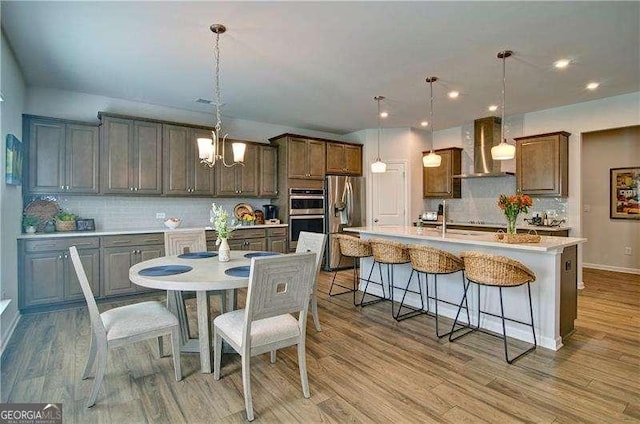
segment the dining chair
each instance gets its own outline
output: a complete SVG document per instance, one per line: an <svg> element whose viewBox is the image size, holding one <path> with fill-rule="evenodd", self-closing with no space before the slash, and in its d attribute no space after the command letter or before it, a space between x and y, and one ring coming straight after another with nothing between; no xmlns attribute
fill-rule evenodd
<svg viewBox="0 0 640 424"><path fill-rule="evenodd" d="M318 313L317 300L317 282L327 239L327 235L323 233L317 233L301 231L299 237L296 248L296 253L308 252L312 252L316 253L316 271L314 283L310 301L311 303L311 310L316 331L321 331L321 327Z"/></svg>
<svg viewBox="0 0 640 424"><path fill-rule="evenodd" d="M170 256L193 252L207 252L206 237L205 229L177 229L164 232L165 248L165 255ZM180 324L180 333L182 346L191 339L189 331L188 318L186 308L185 299L194 297L193 293L178 291L167 291L167 308L178 317ZM219 296L221 312L222 314L226 309L226 293L223 289L219 291L209 291L208 295Z"/></svg>
<svg viewBox="0 0 640 424"><path fill-rule="evenodd" d="M214 380L220 380L220 374L223 338L241 356L243 388L247 418L251 422L254 418L250 379L250 357L297 344L298 362L304 398L310 398L306 367L305 348L306 326L309 299L315 280L316 262L315 253L294 253L287 255L253 258L251 263L245 309L232 311L218 316L213 320L214 334ZM297 313L297 320L292 314Z"/></svg>
<svg viewBox="0 0 640 424"><path fill-rule="evenodd" d="M171 335L173 362L176 380L180 381L182 377L180 360L179 327L178 319L159 302L151 301L128 305L111 309L100 314L83 266L75 246L70 246L70 251L72 262L88 307L92 331L91 345L88 359L81 378L87 379L95 363L96 369L94 381L86 406L91 408L95 403L98 392L104 376L107 360L108 349L122 346L144 340L156 338L158 342L158 353L161 358L163 354L162 345L162 336Z"/></svg>

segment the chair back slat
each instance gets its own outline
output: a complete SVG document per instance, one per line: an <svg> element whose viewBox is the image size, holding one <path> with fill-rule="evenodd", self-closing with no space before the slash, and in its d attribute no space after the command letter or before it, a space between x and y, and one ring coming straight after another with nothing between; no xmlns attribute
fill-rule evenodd
<svg viewBox="0 0 640 424"><path fill-rule="evenodd" d="M327 235L323 233L317 233L300 231L296 249L296 253L312 252L316 253L316 275L319 273L327 239Z"/></svg>
<svg viewBox="0 0 640 424"><path fill-rule="evenodd" d="M103 323L90 285L80 258L76 247L72 245L69 249L70 251L72 262L79 282L86 301L92 326L97 333L106 337L106 330Z"/></svg>
<svg viewBox="0 0 640 424"><path fill-rule="evenodd" d="M165 254L168 256L181 254L191 252L203 252L207 250L205 229L187 229L185 230L177 230L165 231L164 235L165 245Z"/></svg>
<svg viewBox="0 0 640 424"><path fill-rule="evenodd" d="M293 254L252 259L246 303L246 323L247 327L253 321L285 314L300 312L306 316L309 300L315 279L316 259L316 253L295 253Z"/></svg>

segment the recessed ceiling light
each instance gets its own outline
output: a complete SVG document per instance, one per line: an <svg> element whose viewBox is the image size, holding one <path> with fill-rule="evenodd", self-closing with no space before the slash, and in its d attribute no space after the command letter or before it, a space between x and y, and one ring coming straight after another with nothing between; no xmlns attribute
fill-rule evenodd
<svg viewBox="0 0 640 424"><path fill-rule="evenodd" d="M488 107L489 111L495 112L493 111L495 111L499 108L498 107L497 105L491 105Z"/></svg>
<svg viewBox="0 0 640 424"><path fill-rule="evenodd" d="M387 118L389 114L387 113L389 112L384 111L380 113L380 117L385 118Z"/></svg>
<svg viewBox="0 0 640 424"><path fill-rule="evenodd" d="M555 62L554 61L554 66L559 69L563 69L567 67L572 62L568 59L561 59Z"/></svg>
<svg viewBox="0 0 640 424"><path fill-rule="evenodd" d="M599 83L597 82L591 82L587 84L586 88L590 90L594 90L598 88L599 87Z"/></svg>
<svg viewBox="0 0 640 424"><path fill-rule="evenodd" d="M422 121L420 125L423 127L424 127L428 126L428 122L426 121Z"/></svg>
<svg viewBox="0 0 640 424"><path fill-rule="evenodd" d="M460 93L457 91L451 91L448 93L448 97L452 99L458 98Z"/></svg>

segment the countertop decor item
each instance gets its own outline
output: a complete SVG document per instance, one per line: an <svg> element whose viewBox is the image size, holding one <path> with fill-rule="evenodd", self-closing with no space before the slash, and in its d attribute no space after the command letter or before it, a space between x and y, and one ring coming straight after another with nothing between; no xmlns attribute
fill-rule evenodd
<svg viewBox="0 0 640 424"><path fill-rule="evenodd" d="M164 221L164 225L168 228L173 229L175 229L179 227L182 221L180 218L174 217L170 217L172 218L169 218Z"/></svg>
<svg viewBox="0 0 640 424"><path fill-rule="evenodd" d="M41 219L36 229L38 233L44 231L45 225L48 221L53 219L54 217L60 210L58 203L54 200L46 199L39 199L31 202L24 208L24 215L31 215Z"/></svg>
<svg viewBox="0 0 640 424"><path fill-rule="evenodd" d="M253 214L249 213L246 213L242 215L241 220L241 224L245 226L254 225L255 221L255 217Z"/></svg>
<svg viewBox="0 0 640 424"><path fill-rule="evenodd" d="M244 165L244 156L246 147L245 143L236 142L232 143L233 157L233 163L228 165L225 161L225 144L228 133L221 137L221 108L222 104L221 100L220 79L220 53L219 44L220 34L226 33L226 27L221 24L212 24L209 29L216 35L214 48L215 70L215 78L214 83L215 93L216 123L214 131L211 132L212 138L197 138L199 154L202 163L211 168L219 161L226 167L231 167L238 164ZM222 137L222 145L219 144Z"/></svg>
<svg viewBox="0 0 640 424"><path fill-rule="evenodd" d="M218 258L220 262L228 262L230 259L230 248L227 239L229 235L234 229L229 227L229 214L224 208L213 203L211 210L211 216L210 220L217 234L216 245L219 246L218 251Z"/></svg>
<svg viewBox="0 0 640 424"><path fill-rule="evenodd" d="M527 213L529 207L533 206L532 199L527 195L523 195L519 192L514 195L508 196L504 194L499 195L498 205L505 215L507 219L507 234L516 234L516 225L517 217L520 212Z"/></svg>
<svg viewBox="0 0 640 424"><path fill-rule="evenodd" d="M23 218L22 223L25 233L29 234L33 234L36 232L36 228L40 222L39 218L33 215L25 215Z"/></svg>
<svg viewBox="0 0 640 424"><path fill-rule="evenodd" d="M76 222L76 230L79 231L95 231L95 223L94 219L77 219Z"/></svg>
<svg viewBox="0 0 640 424"><path fill-rule="evenodd" d="M234 215L236 219L241 220L244 214L253 214L254 211L251 205L247 203L238 203L234 208Z"/></svg>
<svg viewBox="0 0 640 424"><path fill-rule="evenodd" d="M54 216L56 231L62 232L67 231L76 231L76 222L77 216L69 212L63 211L61 210Z"/></svg>
<svg viewBox="0 0 640 424"><path fill-rule="evenodd" d="M501 229L494 235L496 241L504 243L514 244L519 243L540 243L541 237L535 230L531 230L527 233L515 234L504 233Z"/></svg>

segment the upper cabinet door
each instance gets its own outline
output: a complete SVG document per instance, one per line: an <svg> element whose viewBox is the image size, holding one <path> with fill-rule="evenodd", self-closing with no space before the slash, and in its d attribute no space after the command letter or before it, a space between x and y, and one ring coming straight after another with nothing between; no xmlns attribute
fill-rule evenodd
<svg viewBox="0 0 640 424"><path fill-rule="evenodd" d="M348 145L344 145L346 172L352 175L362 175L362 146Z"/></svg>
<svg viewBox="0 0 640 424"><path fill-rule="evenodd" d="M440 166L431 168L423 167L423 198L439 198L443 199L450 198L461 198L461 181L458 179L453 179L453 175L459 174L461 169L461 148L451 148L447 149L435 150L442 158ZM423 156L429 153L423 152Z"/></svg>
<svg viewBox="0 0 640 424"><path fill-rule="evenodd" d="M203 129L192 129L190 142L191 150L190 162L191 166L191 173L192 179L190 185L191 195L212 196L215 194L215 170L200 162L197 141L198 138L212 138L211 130Z"/></svg>
<svg viewBox="0 0 640 424"><path fill-rule="evenodd" d="M165 124L163 127L163 193L171 195L189 195L190 191L191 145L191 128Z"/></svg>
<svg viewBox="0 0 640 424"><path fill-rule="evenodd" d="M134 121L134 150L132 155L134 162L134 166L132 166L134 185L134 192L141 194L161 194L162 190L162 124L153 122L141 121Z"/></svg>
<svg viewBox="0 0 640 424"><path fill-rule="evenodd" d="M216 195L221 196L238 196L240 191L236 167L237 168L243 165L237 165L230 167L223 166L222 160L217 160L215 165L216 179ZM227 141L224 147L224 155L226 163L233 162L233 155L231 142ZM247 157L245 152L245 159Z"/></svg>
<svg viewBox="0 0 640 424"><path fill-rule="evenodd" d="M295 138L291 138L288 144L288 178L298 178L303 179L308 178L308 161L307 140Z"/></svg>
<svg viewBox="0 0 640 424"><path fill-rule="evenodd" d="M260 172L258 181L259 187L258 197L269 197L274 198L278 196L278 174L277 149L275 146L263 145L258 146L259 154L259 168Z"/></svg>
<svg viewBox="0 0 640 424"><path fill-rule="evenodd" d="M312 179L323 179L325 175L326 164L325 145L326 143L322 141L308 140L307 143L307 155L308 173L307 178Z"/></svg>
<svg viewBox="0 0 640 424"><path fill-rule="evenodd" d="M73 124L67 124L66 129L66 164L65 168L66 180L66 192L81 194L97 194L99 190L99 134L98 127L94 126Z"/></svg>
<svg viewBox="0 0 640 424"><path fill-rule="evenodd" d="M570 134L565 132L559 132L548 134L516 138L516 187L523 193L538 196L568 196L568 138Z"/></svg>
<svg viewBox="0 0 640 424"><path fill-rule="evenodd" d="M346 172L346 159L344 149L344 145L339 143L335 143L328 142L326 145L326 172L329 173L341 174Z"/></svg>
<svg viewBox="0 0 640 424"><path fill-rule="evenodd" d="M124 119L112 117L103 117L100 129L101 157L101 169L100 182L101 192L107 194L131 194L134 190L134 182L130 168L133 162L132 158L133 146L133 121L128 119Z"/></svg>
<svg viewBox="0 0 640 424"><path fill-rule="evenodd" d="M29 125L29 191L32 193L55 193L64 192L66 187L65 164L65 158L66 128L63 122L32 119Z"/></svg>
<svg viewBox="0 0 640 424"><path fill-rule="evenodd" d="M258 196L258 147L256 144L246 143L245 157L244 166L238 165L235 166L237 174L239 194L241 196ZM233 160L231 155L229 160Z"/></svg>

